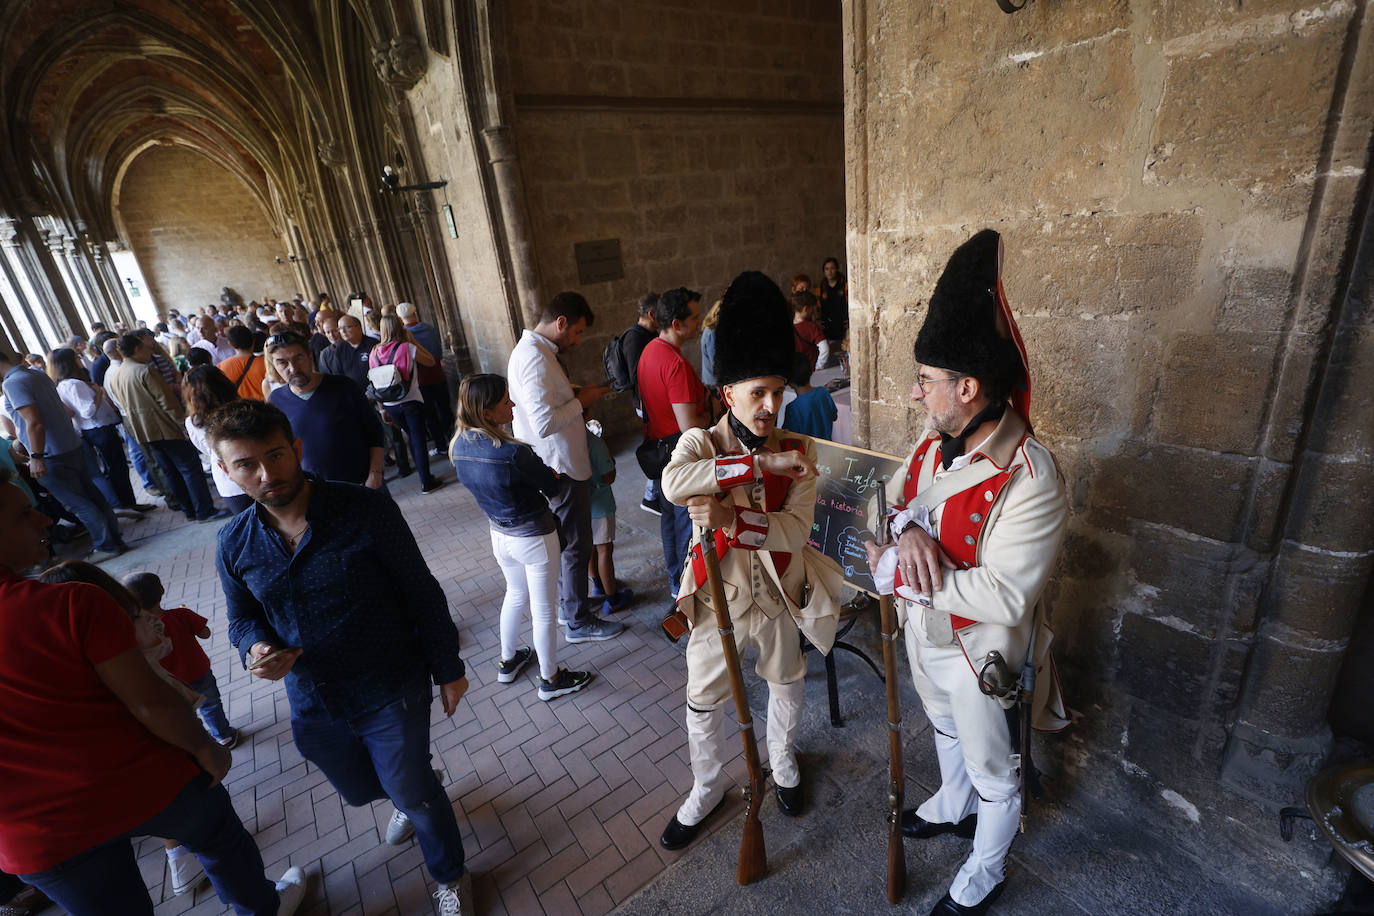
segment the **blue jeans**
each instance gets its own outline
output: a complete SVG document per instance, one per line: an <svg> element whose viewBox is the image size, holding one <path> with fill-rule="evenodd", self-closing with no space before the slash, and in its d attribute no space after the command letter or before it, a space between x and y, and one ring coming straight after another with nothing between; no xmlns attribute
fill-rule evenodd
<svg viewBox="0 0 1374 916"><path fill-rule="evenodd" d="M110 505L94 483L91 470L87 465L82 448L75 448L58 455L51 455L46 460L47 474L37 480L45 488L86 527L97 550L114 551L124 548L118 522Z"/></svg>
<svg viewBox="0 0 1374 916"><path fill-rule="evenodd" d="M42 872L19 877L38 888L74 916L118 913L122 916L153 916L153 907L129 838L151 836L177 840L198 857L221 900L229 903L240 916L276 916L279 900L273 883L265 878L262 857L251 835L246 831L223 785L208 789L209 775L200 772L165 808L137 827Z"/></svg>
<svg viewBox="0 0 1374 916"><path fill-rule="evenodd" d="M442 885L458 879L464 872L464 850L453 806L431 768L429 747L431 692L428 684L381 708L350 720L322 717L292 717L292 732L301 755L320 768L345 802L352 806L362 806L385 797L410 818L426 864L433 878Z"/></svg>
<svg viewBox="0 0 1374 916"><path fill-rule="evenodd" d="M129 476L129 467L120 438L117 424L80 431L89 450L86 457L89 465L96 472L95 483L112 507L128 509L133 508L136 502Z"/></svg>
<svg viewBox="0 0 1374 916"><path fill-rule="evenodd" d="M162 468L173 490L173 494L185 513L188 520L206 519L216 511L205 477L197 450L185 439L173 440L152 440L146 444Z"/></svg>
<svg viewBox="0 0 1374 916"><path fill-rule="evenodd" d="M211 735L218 741L223 740L232 735L233 729L224 713L219 689L213 671L208 671L204 676L188 683L189 687L204 697L204 701L198 711Z"/></svg>
<svg viewBox="0 0 1374 916"><path fill-rule="evenodd" d="M121 424L120 429L123 440L129 456L129 460L140 479L145 489L153 489L155 483L148 469L143 449L128 430Z"/></svg>
<svg viewBox="0 0 1374 916"><path fill-rule="evenodd" d="M384 411L391 419L397 429L404 429L409 442L412 459L419 473L422 488L427 487L433 482L426 445L426 419L423 401L410 401L384 407Z"/></svg>
<svg viewBox="0 0 1374 916"><path fill-rule="evenodd" d="M686 556L689 548L691 536L691 521L686 507L674 505L665 498L660 498L659 503L662 513L660 519L660 523L665 565L669 591L675 597L679 586Z"/></svg>

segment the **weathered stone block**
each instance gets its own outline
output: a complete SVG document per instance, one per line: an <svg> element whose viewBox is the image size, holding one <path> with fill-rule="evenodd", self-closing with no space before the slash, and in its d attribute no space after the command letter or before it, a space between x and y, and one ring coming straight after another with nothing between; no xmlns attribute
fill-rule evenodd
<svg viewBox="0 0 1374 916"><path fill-rule="evenodd" d="M1237 268L1227 279L1226 287L1217 318L1217 330L1224 332L1265 333L1280 333L1284 328L1293 300L1293 277L1289 271L1276 268Z"/></svg>
<svg viewBox="0 0 1374 916"><path fill-rule="evenodd" d="M1128 441L1113 456L1097 459L1092 466L1092 487L1089 498L1093 508L1108 518L1131 518L1155 522L1225 542L1237 538L1256 462L1248 458Z"/></svg>
<svg viewBox="0 0 1374 916"><path fill-rule="evenodd" d="M1128 561L1132 581L1128 594L1140 603L1140 612L1151 617L1170 620L1172 626L1191 630L1207 640L1252 630L1258 586L1267 573L1260 557L1236 545L1206 541L1151 526L1136 525L1131 527L1132 535ZM1248 607L1237 604L1248 597Z"/></svg>
<svg viewBox="0 0 1374 916"><path fill-rule="evenodd" d="M1374 454L1374 328L1341 328L1334 341L1325 372L1325 392L1312 421L1311 447L1326 454L1346 456L1351 459L1368 462Z"/></svg>
<svg viewBox="0 0 1374 916"><path fill-rule="evenodd" d="M1342 642L1349 637L1374 565L1374 558L1332 555L1307 551L1285 544L1278 556L1268 594L1265 619L1268 625L1280 627L1296 641L1304 640Z"/></svg>
<svg viewBox="0 0 1374 916"><path fill-rule="evenodd" d="M1254 489L1254 501L1250 516L1251 520L1245 536L1245 543L1250 549L1263 553L1270 552L1279 537L1282 520L1280 513L1284 506L1284 494L1292 473L1291 466L1260 458L1257 468Z"/></svg>
<svg viewBox="0 0 1374 916"><path fill-rule="evenodd" d="M636 154L636 145L625 141L624 135L616 131L587 131L580 136L584 173L589 176L623 177L640 173L641 163ZM647 161L643 163L645 175L654 171Z"/></svg>
<svg viewBox="0 0 1374 916"><path fill-rule="evenodd" d="M1313 167L1322 142L1345 30L1343 21L1329 20L1306 30L1217 46L1209 45L1185 55L1167 58L1168 72L1151 142L1153 148L1146 164L1146 183L1203 185L1221 182L1245 189L1290 183L1302 172ZM1272 78L1277 72L1288 76L1280 81Z"/></svg>
<svg viewBox="0 0 1374 916"><path fill-rule="evenodd" d="M1232 333L1228 334L1179 334L1170 342L1159 379L1152 426L1159 441L1199 448L1252 455L1257 448L1265 415L1264 408L1281 340L1274 335Z"/></svg>
<svg viewBox="0 0 1374 916"><path fill-rule="evenodd" d="M1228 28L1233 35L1236 29L1247 27L1258 30L1287 29L1291 21L1291 15L1306 5L1292 0L1247 0L1243 4L1231 0L1162 0L1151 5L1148 38L1152 41L1165 41L1209 29L1218 32L1216 41L1225 43Z"/></svg>
<svg viewBox="0 0 1374 916"><path fill-rule="evenodd" d="M1147 701L1159 711L1196 720L1203 708L1212 701L1215 688L1213 681L1219 643L1206 636L1133 613L1128 613L1123 616L1119 640L1118 687L1133 696Z"/></svg>
<svg viewBox="0 0 1374 916"><path fill-rule="evenodd" d="M1301 466L1289 510L1290 526L1286 536L1306 546L1329 551L1364 553L1374 544L1374 514L1366 510L1374 496L1374 468L1367 464L1354 464L1308 453Z"/></svg>
<svg viewBox="0 0 1374 916"><path fill-rule="evenodd" d="M1054 437L1091 437L1122 429L1127 421L1121 408L1129 402L1122 390L1142 367L1135 354L1129 321L1059 319L1020 315L1018 321L1031 363L1032 392L1032 418L1039 433ZM909 381L914 384L915 372L913 364Z"/></svg>
<svg viewBox="0 0 1374 916"><path fill-rule="evenodd" d="M1256 642L1250 661L1244 719L1274 734L1290 736L1310 735L1324 730L1326 707L1338 676L1344 644L1319 650L1276 639L1266 631Z"/></svg>

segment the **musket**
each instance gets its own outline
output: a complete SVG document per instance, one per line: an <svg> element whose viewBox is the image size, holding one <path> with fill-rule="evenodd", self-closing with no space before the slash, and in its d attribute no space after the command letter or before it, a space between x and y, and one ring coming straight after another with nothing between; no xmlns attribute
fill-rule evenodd
<svg viewBox="0 0 1374 916"><path fill-rule="evenodd" d="M1032 624L1029 642L1021 673L1018 715L1020 719L1019 740L1020 802L1019 832L1025 833L1029 798L1032 789L1039 798L1038 777L1031 754L1030 739L1032 727L1032 712L1036 683L1035 655L1038 626L1038 605L1032 616Z"/></svg>
<svg viewBox="0 0 1374 916"><path fill-rule="evenodd" d="M906 879L906 865L904 845L900 827L904 793L904 771L900 728L901 718L899 702L895 640L897 629L892 595L880 595L879 599L889 732L889 816L887 874L887 899L890 904L897 904L903 895ZM885 495L880 486L877 496L880 527L880 545L886 545L889 540Z"/></svg>
<svg viewBox="0 0 1374 916"><path fill-rule="evenodd" d="M732 623L723 588L716 549L715 530L703 527L700 538L707 580L715 613L742 739L748 779L743 795L746 805L746 812L737 870L737 884L746 885L765 877L767 870L766 855L759 808L764 796L763 777L748 699L742 676Z"/></svg>

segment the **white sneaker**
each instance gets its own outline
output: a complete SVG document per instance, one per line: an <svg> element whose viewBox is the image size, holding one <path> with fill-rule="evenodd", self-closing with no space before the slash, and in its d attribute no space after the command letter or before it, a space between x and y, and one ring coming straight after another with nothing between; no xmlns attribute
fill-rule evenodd
<svg viewBox="0 0 1374 916"><path fill-rule="evenodd" d="M414 833L414 827L409 817L398 809L394 809L385 833L385 842L390 845L399 845L410 839Z"/></svg>
<svg viewBox="0 0 1374 916"><path fill-rule="evenodd" d="M188 851L174 859L169 857L168 864L172 882L172 890L175 895L181 895L191 891L204 879L205 873L202 865L196 856Z"/></svg>
<svg viewBox="0 0 1374 916"><path fill-rule="evenodd" d="M439 916L474 916L475 910L472 902L471 873L465 871L458 880L442 886L433 894Z"/></svg>
<svg viewBox="0 0 1374 916"><path fill-rule="evenodd" d="M292 867L287 869L274 885L279 897L279 904L277 916L292 916L303 901L306 890L304 872L298 867Z"/></svg>

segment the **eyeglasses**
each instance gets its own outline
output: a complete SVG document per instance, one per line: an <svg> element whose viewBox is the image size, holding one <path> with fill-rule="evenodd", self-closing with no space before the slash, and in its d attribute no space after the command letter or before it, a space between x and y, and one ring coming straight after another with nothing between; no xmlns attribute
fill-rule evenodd
<svg viewBox="0 0 1374 916"><path fill-rule="evenodd" d="M306 342L300 335L292 332L285 332L268 337L265 342L264 346L266 350L270 351L278 348L290 346L304 346Z"/></svg>
<svg viewBox="0 0 1374 916"><path fill-rule="evenodd" d="M928 386L940 382L946 382L957 381L964 377L959 375L947 377L935 378L928 378L919 374L916 381L924 396L927 392Z"/></svg>

